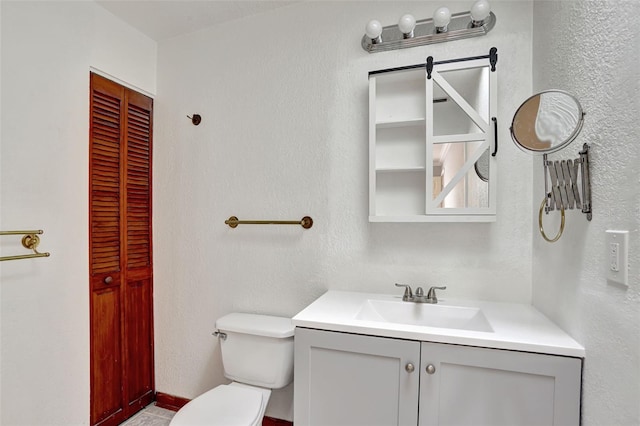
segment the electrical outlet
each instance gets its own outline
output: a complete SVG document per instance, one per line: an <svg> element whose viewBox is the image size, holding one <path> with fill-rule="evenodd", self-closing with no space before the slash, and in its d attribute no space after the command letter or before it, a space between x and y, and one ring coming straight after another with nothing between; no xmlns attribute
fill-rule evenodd
<svg viewBox="0 0 640 426"><path fill-rule="evenodd" d="M613 271L618 272L619 270L619 243L610 243L610 267L611 271Z"/></svg>
<svg viewBox="0 0 640 426"><path fill-rule="evenodd" d="M629 231L610 230L606 230L607 264L607 280L626 286L628 286L628 239Z"/></svg>

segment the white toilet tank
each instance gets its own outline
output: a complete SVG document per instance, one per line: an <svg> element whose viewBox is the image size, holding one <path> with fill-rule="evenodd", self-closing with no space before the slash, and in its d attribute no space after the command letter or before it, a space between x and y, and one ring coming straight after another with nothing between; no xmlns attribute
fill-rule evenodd
<svg viewBox="0 0 640 426"><path fill-rule="evenodd" d="M293 381L294 337L294 327L289 318L253 314L233 313L220 318L216 322L216 329L226 334L226 339L220 339L225 377L234 381L272 389L282 388Z"/></svg>

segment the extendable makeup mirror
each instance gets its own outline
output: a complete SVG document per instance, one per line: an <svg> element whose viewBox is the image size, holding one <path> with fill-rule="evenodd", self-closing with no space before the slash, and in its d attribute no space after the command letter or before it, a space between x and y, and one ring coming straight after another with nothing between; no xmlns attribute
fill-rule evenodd
<svg viewBox="0 0 640 426"><path fill-rule="evenodd" d="M582 128L585 114L578 100L572 95L562 90L547 90L531 96L517 109L510 128L512 139L521 150L535 155L542 154L543 158L545 182L545 196L540 207L539 216L539 229L544 239L549 242L556 242L563 233L565 222L565 209L580 208L590 221L592 217L589 171L589 145L585 143L578 159L572 160L548 161L547 155L562 149L575 140ZM554 205L561 213L561 223L559 231L554 238L550 238L545 234L542 222L542 212L554 211ZM578 170L580 170L581 179L582 197L578 185ZM549 176L551 189L547 177Z"/></svg>
<svg viewBox="0 0 640 426"><path fill-rule="evenodd" d="M576 98L567 92L556 90L549 90L534 95L529 98L519 107L514 116L511 128L511 136L517 146L526 152L539 153L543 154L558 151L573 141L578 135L583 126L584 114L580 104Z"/></svg>

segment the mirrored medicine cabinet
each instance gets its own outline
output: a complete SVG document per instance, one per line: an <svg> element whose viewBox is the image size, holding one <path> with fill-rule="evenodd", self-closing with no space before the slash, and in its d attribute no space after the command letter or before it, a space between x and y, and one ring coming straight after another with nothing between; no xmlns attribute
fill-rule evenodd
<svg viewBox="0 0 640 426"><path fill-rule="evenodd" d="M497 74L494 69L497 56L494 48L488 56L436 62L429 57L425 65L369 72L369 110L370 115L369 142L369 175L370 189L369 222L495 222L496 202L496 155Z"/></svg>

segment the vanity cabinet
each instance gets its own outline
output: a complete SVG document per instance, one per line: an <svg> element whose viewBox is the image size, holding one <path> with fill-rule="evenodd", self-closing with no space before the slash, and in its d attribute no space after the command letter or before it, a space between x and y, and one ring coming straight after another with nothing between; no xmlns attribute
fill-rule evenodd
<svg viewBox="0 0 640 426"><path fill-rule="evenodd" d="M369 73L369 222L484 222L495 221L496 203L496 159L491 154L496 148L495 130L497 78L488 59L435 63L429 76L424 67Z"/></svg>
<svg viewBox="0 0 640 426"><path fill-rule="evenodd" d="M580 419L581 359L561 356L369 336L303 328L297 328L295 338L295 372L294 423L299 426L356 425L493 425L579 425Z"/></svg>

